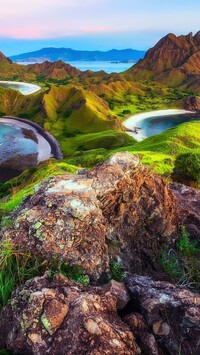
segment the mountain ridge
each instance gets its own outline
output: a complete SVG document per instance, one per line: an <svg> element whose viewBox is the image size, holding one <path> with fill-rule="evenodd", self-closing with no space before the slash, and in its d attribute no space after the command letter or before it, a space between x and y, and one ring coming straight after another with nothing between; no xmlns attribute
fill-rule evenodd
<svg viewBox="0 0 200 355"><path fill-rule="evenodd" d="M74 50L70 48L66 48L62 47L60 48L50 47L46 47L48 48L43 48L37 51L30 52L17 55L9 56L14 61L25 61L29 62L34 61L39 62L48 60L51 61L61 60L66 61L98 61L117 60L121 61L138 60L144 57L145 51L141 51L132 49L128 49L120 50L114 49L107 51L100 51Z"/></svg>
<svg viewBox="0 0 200 355"><path fill-rule="evenodd" d="M147 79L151 79L164 84L169 87L178 87L184 84L184 89L200 93L200 30L193 36L192 31L187 35L177 36L171 33L160 39L156 45L147 51L145 57L134 66L126 71L130 74L136 79L142 80Z"/></svg>

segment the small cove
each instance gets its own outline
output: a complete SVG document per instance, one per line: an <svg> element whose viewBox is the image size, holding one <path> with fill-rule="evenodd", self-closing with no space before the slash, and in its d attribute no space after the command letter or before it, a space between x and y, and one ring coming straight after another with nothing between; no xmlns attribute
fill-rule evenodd
<svg viewBox="0 0 200 355"><path fill-rule="evenodd" d="M38 165L41 162L53 157L59 159L63 157L58 143L55 138L36 124L28 121L12 117L2 117L0 120L0 182L3 182L13 177L18 175L27 168Z"/></svg>
<svg viewBox="0 0 200 355"><path fill-rule="evenodd" d="M8 88L12 89L17 90L23 94L24 95L29 95L34 93L40 90L41 88L40 86L33 84L21 82L7 81L0 81L0 87Z"/></svg>
<svg viewBox="0 0 200 355"><path fill-rule="evenodd" d="M137 140L140 141L151 136L161 133L167 130L177 126L182 123L189 122L196 120L200 120L200 115L194 112L175 109L170 110L162 110L143 113L132 116L124 122L124 126L128 129L127 133ZM136 127L137 132L138 133L134 132Z"/></svg>

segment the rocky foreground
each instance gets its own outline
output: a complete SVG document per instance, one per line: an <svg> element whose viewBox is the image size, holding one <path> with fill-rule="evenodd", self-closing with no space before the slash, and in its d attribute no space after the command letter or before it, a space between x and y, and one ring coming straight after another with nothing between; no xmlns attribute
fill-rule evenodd
<svg viewBox="0 0 200 355"><path fill-rule="evenodd" d="M174 285L168 282L159 262L160 251L166 246L171 247L180 236L180 226L185 225L190 233L194 233L195 239L200 238L200 227L198 209L200 198L198 191L179 185L168 186L160 176L154 174L146 167L140 163L139 158L128 153L118 153L108 161L95 167L91 171L83 170L76 175L63 175L48 179L35 189L35 194L27 198L12 215L13 225L1 230L1 240L11 240L20 250L28 250L46 260L50 260L55 257L69 264L80 265L90 280L90 286L84 286L57 274L53 279L47 272L43 277L34 278L15 290L10 301L0 314L0 347L5 347L17 354L96 354L182 354L193 355L199 353L200 323L200 298L198 293L189 291L186 287ZM127 274L124 284L109 280L110 270L112 262L120 263Z"/></svg>

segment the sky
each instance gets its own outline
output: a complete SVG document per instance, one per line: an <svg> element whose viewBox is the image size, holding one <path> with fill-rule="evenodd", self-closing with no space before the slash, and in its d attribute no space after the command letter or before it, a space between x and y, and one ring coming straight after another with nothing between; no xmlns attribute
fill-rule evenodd
<svg viewBox="0 0 200 355"><path fill-rule="evenodd" d="M71 48L79 50L108 50L114 48L118 49L131 48L145 50L154 45L162 37L171 31L177 35L184 34L191 32L195 33L200 30L200 0L194 0L187 1L183 0L169 0L165 1L159 0L0 0L1 9L0 14L0 51L7 55L17 54L31 51L46 47L62 47Z"/></svg>

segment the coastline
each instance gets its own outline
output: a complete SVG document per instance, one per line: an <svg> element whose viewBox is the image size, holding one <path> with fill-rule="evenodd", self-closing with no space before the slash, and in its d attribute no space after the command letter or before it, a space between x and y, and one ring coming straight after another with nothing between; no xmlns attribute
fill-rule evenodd
<svg viewBox="0 0 200 355"><path fill-rule="evenodd" d="M19 85L30 88L30 91L26 92L22 92L18 89L14 89L19 91L24 95L30 95L39 91L40 89L41 91L41 87L39 85L28 83L23 82L9 81L2 81L1 79L0 83L4 84Z"/></svg>
<svg viewBox="0 0 200 355"><path fill-rule="evenodd" d="M58 142L55 138L56 137L52 136L49 132L44 131L42 127L36 123L28 120L12 116L2 116L1 119L7 119L7 123L10 124L8 123L12 124L12 121L21 128L25 128L25 126L23 125L29 126L35 129L37 134L37 137L39 137L39 135L43 137L49 145L51 150L51 154L53 158L55 158L59 160L63 158L63 154L62 154L60 146Z"/></svg>
<svg viewBox="0 0 200 355"><path fill-rule="evenodd" d="M189 114L195 114L195 112L182 109L168 109L164 110L158 110L141 113L133 115L123 122L123 124L127 129L126 133L140 141L148 137L143 136L142 131L142 130L138 133L134 133L134 128L140 126L140 122L141 124L145 119L153 117L161 117L185 114L191 113Z"/></svg>

